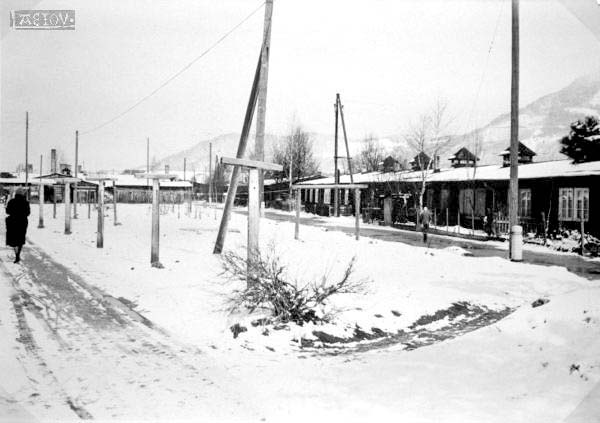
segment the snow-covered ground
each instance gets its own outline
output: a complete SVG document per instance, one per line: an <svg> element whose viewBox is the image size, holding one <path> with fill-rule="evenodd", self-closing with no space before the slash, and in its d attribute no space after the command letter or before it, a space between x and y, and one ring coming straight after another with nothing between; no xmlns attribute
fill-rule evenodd
<svg viewBox="0 0 600 423"><path fill-rule="evenodd" d="M270 328L268 337L263 334L265 328L248 324L259 315L229 314L225 303L229 292L238 285L223 278L220 257L212 254L221 211L202 207L188 215L176 206L161 216L160 259L164 269L150 268L150 206L118 204L119 225L113 225L111 209L106 211L104 249L96 249L96 219L80 207L80 218L72 221L72 235L64 235L62 206L56 219L51 218L51 207L45 208L46 228L37 229L37 206L30 219L29 239L37 246L91 285L127 303L182 344L200 350L207 357L206 366L217 362L221 373L212 371L214 379L223 374L219 388L251 407L240 407L232 417L242 420L293 421L363 421L371 419L423 422L527 421L536 422L564 421L600 382L600 284L577 277L563 268L513 263L497 257L481 258L465 257L461 248L435 250L362 237L359 241L346 234L326 228L302 225L299 241L294 240L294 224L261 219L261 249L274 249L288 267L289 277L301 283L340 276L352 257L356 257L355 278L365 280L366 292L333 297L328 310L339 310L335 320L322 327L289 325L281 331ZM454 303L466 303L493 311L516 310L498 322L447 340L408 351L405 344L399 343L362 352L326 349L301 347L301 339L314 341L314 329L345 337L358 326L368 334L378 329L387 333L406 331L422 316L450 308ZM123 406L117 410L87 403L84 391L79 401L93 410L96 418L144 419L144 409ZM246 218L239 214L233 214L225 247L245 252ZM0 374L17 373L11 380L19 380L18 361L11 353L18 345L0 347ZM2 294L10 295L7 279L21 274L21 266L8 263L13 254L3 248L1 259L5 264ZM3 338L12 339L10 303L0 300L0 319ZM0 398L3 390L16 398L23 385L0 377ZM152 416L167 420L182 413L159 406ZM148 387L156 397L172 388L166 381ZM95 378L87 378L85 391L101 392L103 388ZM47 418L40 409L23 404L21 412L32 414L39 419ZM229 328L237 322L249 329L234 339ZM580 408L600 416L600 405L587 401ZM124 396L133 395L129 385L113 386ZM423 326L432 331L444 328L448 320ZM534 309L530 304L541 297L551 301ZM212 398L221 407L229 407L225 396ZM187 403L185 418L195 409ZM24 259L27 267L28 254L26 245Z"/></svg>

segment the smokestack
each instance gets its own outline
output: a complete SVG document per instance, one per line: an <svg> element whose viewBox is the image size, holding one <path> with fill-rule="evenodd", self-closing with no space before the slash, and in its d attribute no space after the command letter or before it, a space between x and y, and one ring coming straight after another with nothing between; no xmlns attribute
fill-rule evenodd
<svg viewBox="0 0 600 423"><path fill-rule="evenodd" d="M51 170L50 168L51 173L56 173L57 171L57 156L56 149L51 149L51 162L50 160L51 166Z"/></svg>
<svg viewBox="0 0 600 423"><path fill-rule="evenodd" d="M168 164L165 164L165 174L169 174L169 170L170 168Z"/></svg>

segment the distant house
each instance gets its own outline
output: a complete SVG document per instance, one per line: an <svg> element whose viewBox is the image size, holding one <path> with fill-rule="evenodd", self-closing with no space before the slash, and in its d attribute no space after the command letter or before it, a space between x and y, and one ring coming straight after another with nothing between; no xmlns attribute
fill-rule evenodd
<svg viewBox="0 0 600 423"><path fill-rule="evenodd" d="M451 167L455 168L466 167L474 167L479 158L477 157L466 148L462 147L461 149L457 151L454 155L450 157Z"/></svg>
<svg viewBox="0 0 600 423"><path fill-rule="evenodd" d="M410 163L412 170L424 170L429 169L431 159L425 152L421 151L420 153L416 155Z"/></svg>
<svg viewBox="0 0 600 423"><path fill-rule="evenodd" d="M524 143L519 142L518 155L518 164L527 164L533 162L533 157L537 154L523 144ZM510 146L499 154L503 157L503 167L510 166Z"/></svg>
<svg viewBox="0 0 600 423"><path fill-rule="evenodd" d="M384 172L392 172L399 171L401 168L400 162L394 158L390 155L385 158L381 164L381 170Z"/></svg>

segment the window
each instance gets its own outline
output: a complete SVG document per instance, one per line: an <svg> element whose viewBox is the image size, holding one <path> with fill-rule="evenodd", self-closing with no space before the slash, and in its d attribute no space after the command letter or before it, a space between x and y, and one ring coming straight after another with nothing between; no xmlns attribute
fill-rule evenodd
<svg viewBox="0 0 600 423"><path fill-rule="evenodd" d="M445 209L448 208L449 190L447 189L442 189L441 192L441 206L440 204L441 209Z"/></svg>
<svg viewBox="0 0 600 423"><path fill-rule="evenodd" d="M331 189L325 189L324 192L324 198L323 203L326 204L330 204L331 202Z"/></svg>
<svg viewBox="0 0 600 423"><path fill-rule="evenodd" d="M589 188L574 188L575 208L575 220L580 221L583 219L584 221L588 221L589 217Z"/></svg>
<svg viewBox="0 0 600 423"><path fill-rule="evenodd" d="M531 217L531 189L519 189L519 217Z"/></svg>
<svg viewBox="0 0 600 423"><path fill-rule="evenodd" d="M480 216L486 215L485 214L485 197L486 193L485 189L481 188L478 188L475 193L475 215Z"/></svg>
<svg viewBox="0 0 600 423"><path fill-rule="evenodd" d="M459 192L459 207L460 213L467 214L471 214L473 203L473 189L461 189Z"/></svg>
<svg viewBox="0 0 600 423"><path fill-rule="evenodd" d="M580 221L583 215L583 220L586 221L589 219L589 188L559 188L559 221Z"/></svg>

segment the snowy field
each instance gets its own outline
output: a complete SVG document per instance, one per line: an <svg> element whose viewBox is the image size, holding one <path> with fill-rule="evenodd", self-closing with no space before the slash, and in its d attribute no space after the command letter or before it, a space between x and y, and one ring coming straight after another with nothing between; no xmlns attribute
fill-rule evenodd
<svg viewBox="0 0 600 423"><path fill-rule="evenodd" d="M365 281L365 292L333 297L326 311L336 313L334 321L323 325L252 326L252 322L265 314L233 314L227 311L227 296L238 284L225 280L219 256L212 254L221 211L202 207L188 215L176 206L161 215L160 260L164 269L150 268L150 205L118 205L118 225L113 225L112 209L106 208L104 249L96 249L96 217L88 219L86 206L79 206L80 218L72 221L72 235L64 235L63 208L59 206L57 218L53 220L51 206L45 208L46 228L37 229L37 205L33 205L28 236L33 244L24 248L24 265L12 265L12 253L5 247L1 253L0 332L9 341L0 347L0 374L9 376L0 378L0 396L14 401L0 401L0 411L17 403L22 407L8 415L31 415L39 420L66 419L58 410L48 411L28 397L32 382L23 373L17 352L22 349L10 327L12 307L7 299L21 283L27 285L28 256L37 248L103 293L119 299L167 333L186 353L186 360L198 360L216 386L215 394L194 395L193 381L169 380L167 366L156 371L162 375L153 380L151 368L143 386L114 377L109 384L88 366L100 357L82 354L68 366L56 364L52 368L56 384L78 396L78 402L97 420L169 420L207 416L213 420L262 421L319 421L522 422L587 421L600 413L600 283L580 278L562 268L513 263L497 257L481 258L466 257L460 248L437 250L366 238L356 241L351 236L327 228L302 226L299 241L294 240L294 223L261 219L261 249L273 249L287 266L289 277L302 285L326 277L336 280L353 257L357 257L354 278ZM475 310L501 316L477 327L451 326L468 315L455 317L437 311L451 310L455 304L466 304L466 311ZM230 223L225 248L245 252L246 218L235 212ZM177 401L164 399L174 395L172 383L191 384L186 396ZM324 345L313 332L317 331L354 342ZM360 341L349 339L358 327L367 335L386 334L375 339ZM62 347L49 342L41 349L58 361ZM48 328L41 324L31 325L37 339L47 339ZM234 339L230 327L238 322L248 330ZM77 369L83 369L78 384L69 383ZM550 301L534 309L530 303L542 298ZM123 369L135 378L135 366ZM427 334L427 342L419 342L420 334ZM120 370L102 368L109 375Z"/></svg>

